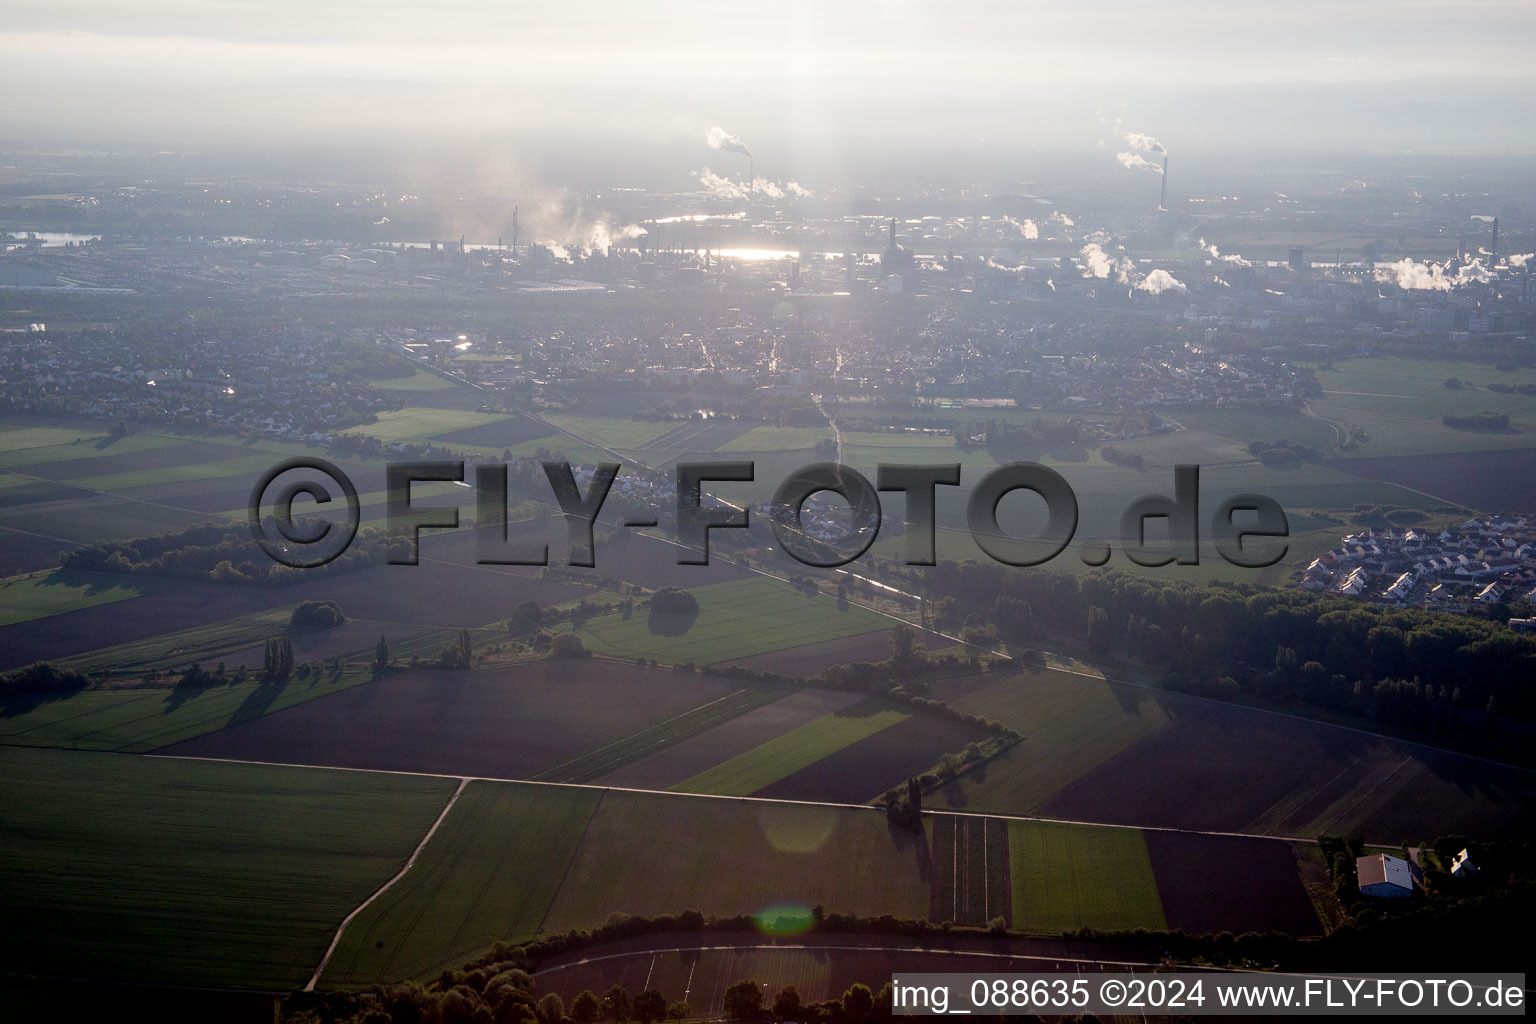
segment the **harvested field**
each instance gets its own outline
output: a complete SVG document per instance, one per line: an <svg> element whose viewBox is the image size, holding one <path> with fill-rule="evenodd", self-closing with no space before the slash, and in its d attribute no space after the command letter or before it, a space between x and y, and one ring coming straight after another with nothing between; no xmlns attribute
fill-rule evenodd
<svg viewBox="0 0 1536 1024"><path fill-rule="evenodd" d="M1536 448L1520 448L1513 450L1334 460L1329 464L1350 474L1369 479L1383 481L1436 496L1451 504L1466 506L1481 512L1522 512L1536 507Z"/></svg>
<svg viewBox="0 0 1536 1024"><path fill-rule="evenodd" d="M969 743L983 738L988 734L979 728L941 716L919 712L890 727L852 743L758 790L754 795L782 799L854 803L865 803L933 767L944 754L958 753Z"/></svg>
<svg viewBox="0 0 1536 1024"><path fill-rule="evenodd" d="M936 684L933 695L964 711L1000 720L1026 734L1021 743L939 792L933 805L1119 824L1304 837L1333 832L1389 842L1411 841L1452 831L1473 835L1516 834L1531 827L1536 800L1536 774L1348 729L1174 693L1049 670L1003 677L977 690L975 677Z"/></svg>
<svg viewBox="0 0 1536 1024"><path fill-rule="evenodd" d="M1320 935L1322 926L1302 883L1296 858L1291 843L1275 840L1153 831L1145 832L1145 846L1151 862L1168 927L1194 934L1225 932L1276 931L1297 935Z"/></svg>
<svg viewBox="0 0 1536 1024"><path fill-rule="evenodd" d="M1474 835L1522 834L1530 828L1536 803L1536 774L1327 725L1189 698L1158 702L1175 717L1174 725L1123 750L1043 803L1038 813L1054 817L1309 838L1321 834L1361 835L1372 841L1403 842L1453 832Z"/></svg>
<svg viewBox="0 0 1536 1024"><path fill-rule="evenodd" d="M521 779L736 691L735 685L705 677L590 660L540 662L507 669L470 671L402 671L368 684L171 747L163 752L210 757Z"/></svg>
<svg viewBox="0 0 1536 1024"><path fill-rule="evenodd" d="M830 912L918 919L927 912L929 867L926 841L908 832L889 830L882 812L610 791L604 795L542 929L550 934L601 925L613 911L643 915L674 914L690 908L714 915L755 914L774 905L823 906Z"/></svg>
<svg viewBox="0 0 1536 1024"><path fill-rule="evenodd" d="M351 922L321 981L325 987L363 986L411 978L422 979L462 965L498 942L515 943L535 936L601 795L597 791L471 781L408 875Z"/></svg>
<svg viewBox="0 0 1536 1024"><path fill-rule="evenodd" d="M669 788L677 791L742 796L762 793L773 784L860 740L878 733L908 719L909 715L882 700L872 698L861 703L824 716L759 745Z"/></svg>
<svg viewBox="0 0 1536 1024"><path fill-rule="evenodd" d="M890 655L890 629L881 629L872 632L820 642L732 660L724 664L806 678L818 675L828 667L856 662L878 662L886 660Z"/></svg>
<svg viewBox="0 0 1536 1024"><path fill-rule="evenodd" d="M828 714L834 713L863 699L863 695L825 690L794 691L773 702L750 711L700 734L673 744L660 751L625 765L596 781L612 786L662 789L700 773L743 752Z"/></svg>
<svg viewBox="0 0 1536 1024"><path fill-rule="evenodd" d="M61 554L76 547L72 543L57 539L0 527L0 579L24 573L29 573L57 566Z"/></svg>
<svg viewBox="0 0 1536 1024"><path fill-rule="evenodd" d="M550 436L552 432L548 425L529 416L519 414L497 421L451 431L438 436L437 440L449 446L464 444L496 448L510 448L531 441Z"/></svg>
<svg viewBox="0 0 1536 1024"><path fill-rule="evenodd" d="M1013 918L1013 892L1008 822L1002 819L963 815L930 815L927 820L932 846L932 872L930 905L927 917L930 922L951 922L958 925L984 927L1000 916L1011 925Z"/></svg>

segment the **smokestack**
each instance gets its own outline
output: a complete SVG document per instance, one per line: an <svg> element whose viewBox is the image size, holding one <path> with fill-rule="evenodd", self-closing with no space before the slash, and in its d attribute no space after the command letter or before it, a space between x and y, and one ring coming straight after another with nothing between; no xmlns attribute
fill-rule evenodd
<svg viewBox="0 0 1536 1024"><path fill-rule="evenodd" d="M1163 170L1160 195L1159 210L1166 210L1166 195L1167 177L1168 159L1165 154L1163 161Z"/></svg>
<svg viewBox="0 0 1536 1024"><path fill-rule="evenodd" d="M1498 218L1494 217L1492 224L1492 232L1490 244L1490 257L1489 261L1491 265L1496 260L1498 246L1499 224Z"/></svg>
<svg viewBox="0 0 1536 1024"><path fill-rule="evenodd" d="M512 222L512 250L515 258L517 252L519 227L518 218L518 207L514 206Z"/></svg>
<svg viewBox="0 0 1536 1024"><path fill-rule="evenodd" d="M895 218L892 218L889 223L889 242L891 250L894 251L897 249L897 237L896 233L897 223Z"/></svg>

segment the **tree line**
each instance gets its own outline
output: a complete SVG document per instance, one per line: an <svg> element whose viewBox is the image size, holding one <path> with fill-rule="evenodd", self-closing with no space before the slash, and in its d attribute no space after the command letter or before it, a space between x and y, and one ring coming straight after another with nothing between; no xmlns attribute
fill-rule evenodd
<svg viewBox="0 0 1536 1024"><path fill-rule="evenodd" d="M941 629L991 628L1013 645L1047 636L1077 638L1099 654L1125 658L1165 670L1167 686L1219 697L1246 695L1292 699L1330 710L1433 730L1459 726L1464 709L1473 721L1496 724L1499 716L1536 717L1530 679L1536 678L1536 637L1515 633L1500 623L1436 611L1365 604L1325 595L1236 584L1154 580L1118 571L1083 576L1021 571L994 564L944 562L911 581L928 592L930 614Z"/></svg>

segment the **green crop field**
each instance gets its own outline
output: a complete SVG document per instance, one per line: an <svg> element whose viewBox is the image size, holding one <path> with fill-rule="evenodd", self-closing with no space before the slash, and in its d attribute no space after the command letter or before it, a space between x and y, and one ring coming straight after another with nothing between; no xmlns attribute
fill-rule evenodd
<svg viewBox="0 0 1536 1024"><path fill-rule="evenodd" d="M383 390L413 392L432 392L450 389L456 385L451 381L441 376L422 370L416 370L410 377L389 378L370 381L369 386L376 389Z"/></svg>
<svg viewBox="0 0 1536 1024"><path fill-rule="evenodd" d="M379 413L376 423L359 425L346 429L343 433L369 435L386 443L401 442L418 442L458 430L501 421L510 418L504 414L486 413L427 407L408 407L403 409Z"/></svg>
<svg viewBox="0 0 1536 1024"><path fill-rule="evenodd" d="M928 904L927 855L923 839L890 829L880 811L610 791L605 793L541 930L552 934L604 924L612 912L653 915L693 909L716 915L755 914L775 905L822 906L829 912L916 919L926 915Z"/></svg>
<svg viewBox="0 0 1536 1024"><path fill-rule="evenodd" d="M249 477L254 481L257 475L272 467L275 460L271 454L259 453L254 455L194 462L180 465L102 474L71 479L67 482L73 486L108 492L137 487L215 479L227 477Z"/></svg>
<svg viewBox="0 0 1536 1024"><path fill-rule="evenodd" d="M302 985L315 968L341 919L399 869L446 802L456 783L445 779L157 759L127 755L0 748L0 767L6 780L4 843L0 843L0 904L7 908L0 949L8 970L174 985L291 989Z"/></svg>
<svg viewBox="0 0 1536 1024"><path fill-rule="evenodd" d="M1167 926L1145 839L1139 830L1035 822L1013 821L1009 823L1010 869L1013 887L1013 925L1016 929L1044 934L1058 934L1083 928L1106 930L1164 930Z"/></svg>
<svg viewBox="0 0 1536 1024"><path fill-rule="evenodd" d="M339 677L280 683L248 682L202 688L190 693L169 686L106 690L86 690L59 700L42 701L31 707L13 707L0 721L0 744L107 751L147 752L366 682L367 672L343 672Z"/></svg>
<svg viewBox="0 0 1536 1024"><path fill-rule="evenodd" d="M0 429L0 452L10 452L27 449L47 448L55 446L100 441L106 437L102 431L79 430L70 428L45 426L28 427L16 425L9 425Z"/></svg>
<svg viewBox="0 0 1536 1024"><path fill-rule="evenodd" d="M20 430L0 431L0 468L13 469L37 465L47 465L106 456L136 454L191 443L186 439L153 434L131 434L115 440L104 436L94 437L58 428L28 428ZM50 437L56 432L75 435L80 440L63 442L35 448L12 437L18 434L37 436L36 431L47 431Z"/></svg>
<svg viewBox="0 0 1536 1024"><path fill-rule="evenodd" d="M1536 373L1528 369L1502 373L1487 364L1391 358L1345 360L1317 374L1325 393L1323 399L1310 403L1314 412L1338 423L1361 426L1369 437L1356 454L1370 456L1430 454L1440 452L1465 452L1536 446L1536 397L1520 394L1501 394L1488 388L1493 382L1515 386L1536 383ZM1510 416L1510 430L1499 432L1464 431L1447 427L1441 421L1442 415L1465 415L1483 412L1501 413ZM1444 383L1453 377L1463 383L1462 389L1447 388Z"/></svg>
<svg viewBox="0 0 1536 1024"><path fill-rule="evenodd" d="M911 715L870 701L817 719L759 745L700 774L669 787L675 791L740 796L749 795L855 742L907 719Z"/></svg>
<svg viewBox="0 0 1536 1024"><path fill-rule="evenodd" d="M102 574L50 570L0 580L0 626L29 621L74 610L125 600L139 596L144 589L136 583L123 583L121 577Z"/></svg>
<svg viewBox="0 0 1536 1024"><path fill-rule="evenodd" d="M463 964L499 941L512 943L535 936L600 798L600 791L477 781L470 782L409 873L350 924L321 982L329 988L426 977Z"/></svg>
<svg viewBox="0 0 1536 1024"><path fill-rule="evenodd" d="M544 419L559 429L600 446L612 449L635 449L674 429L678 425L671 421L654 422L615 417L571 415L546 415Z"/></svg>
<svg viewBox="0 0 1536 1024"><path fill-rule="evenodd" d="M618 613L593 619L576 631L593 652L627 660L642 657L672 664L688 662L707 664L888 628L890 621L854 605L840 611L835 598L825 595L808 596L786 583L766 577L756 577L694 589L700 608L698 618L684 634L675 636L651 632L646 609L638 607L627 621Z"/></svg>
<svg viewBox="0 0 1536 1024"><path fill-rule="evenodd" d="M825 427L815 428L759 426L717 448L722 452L767 452L812 449L822 440L832 440L833 436L831 429Z"/></svg>

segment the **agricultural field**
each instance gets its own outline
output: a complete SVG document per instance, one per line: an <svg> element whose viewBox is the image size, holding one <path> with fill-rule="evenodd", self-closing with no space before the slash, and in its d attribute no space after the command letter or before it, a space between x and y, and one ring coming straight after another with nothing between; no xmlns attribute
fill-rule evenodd
<svg viewBox="0 0 1536 1024"><path fill-rule="evenodd" d="M423 979L479 955L496 942L514 943L535 936L601 796L598 791L477 781L468 784L410 872L350 923L320 982L326 987L362 986L411 978Z"/></svg>
<svg viewBox="0 0 1536 1024"><path fill-rule="evenodd" d="M354 671L331 677L268 683L254 681L193 689L169 686L85 690L55 701L31 695L7 696L0 704L0 744L22 746L130 752L146 752L232 726L308 701L333 694L366 681L366 674Z"/></svg>
<svg viewBox="0 0 1536 1024"><path fill-rule="evenodd" d="M862 695L836 691L804 689L792 691L697 734L667 743L654 752L625 764L597 779L599 784L617 787L664 789L701 773L737 755L862 700Z"/></svg>
<svg viewBox="0 0 1536 1024"><path fill-rule="evenodd" d="M0 580L0 628L73 611L128 600L140 596L144 589L143 582L102 574L51 570Z"/></svg>
<svg viewBox="0 0 1536 1024"><path fill-rule="evenodd" d="M562 431L601 447L611 449L633 449L640 448L674 429L675 424L670 421L653 421L614 417L552 414L544 416L545 421Z"/></svg>
<svg viewBox="0 0 1536 1024"><path fill-rule="evenodd" d="M544 924L544 932L555 933L600 925L615 911L647 915L676 913L689 908L716 915L756 914L770 907L789 905L808 908L818 905L848 913L916 919L926 915L928 904L928 854L926 842L908 832L889 829L881 811L610 791L603 796Z"/></svg>
<svg viewBox="0 0 1536 1024"><path fill-rule="evenodd" d="M932 873L928 920L932 922L948 921L958 925L986 927L999 916L1012 927L1014 920L1015 889L1011 875L1010 833L1013 823L997 818L944 814L929 816L926 823L932 849Z"/></svg>
<svg viewBox="0 0 1536 1024"><path fill-rule="evenodd" d="M440 375L417 369L411 376L379 379L368 382L370 387L380 390L411 392L429 392L445 390L456 386L453 382Z"/></svg>
<svg viewBox="0 0 1536 1024"><path fill-rule="evenodd" d="M890 628L890 621L857 606L839 608L835 598L825 594L810 596L781 581L760 576L693 589L700 610L696 620L677 635L653 631L644 608L638 608L627 620L619 613L594 618L575 631L592 652L628 660L641 657L673 664L710 664L786 648Z"/></svg>
<svg viewBox="0 0 1536 1024"><path fill-rule="evenodd" d="M1379 480L1440 498L1448 504L1461 506L1487 513L1504 511L1522 513L1536 505L1536 447L1447 454L1342 459L1331 462L1332 466L1368 479Z"/></svg>
<svg viewBox="0 0 1536 1024"><path fill-rule="evenodd" d="M1488 388L1494 383L1516 386L1536 383L1536 371L1526 369L1500 373L1487 364L1393 358L1345 360L1317 372L1325 397L1311 403L1312 412L1329 420L1363 429L1368 437L1358 455L1371 457L1484 451L1536 447L1536 396L1500 393ZM1443 425L1443 415L1463 416L1483 412L1507 414L1511 425L1504 431L1465 431ZM1453 377L1464 384L1460 389L1444 386Z"/></svg>
<svg viewBox="0 0 1536 1024"><path fill-rule="evenodd" d="M908 719L910 714L890 706L885 702L872 699L821 717L746 751L670 788L677 791L737 796L751 795L848 746Z"/></svg>
<svg viewBox="0 0 1536 1024"><path fill-rule="evenodd" d="M237 759L513 779L576 774L579 767L600 771L610 763L588 756L680 716L708 719L718 701L739 712L747 709L732 699L743 687L725 680L595 660L543 661L511 668L468 671L398 671L369 683L169 747L165 753ZM638 744L619 748L627 756L641 757L649 748ZM665 743L666 731L652 738Z"/></svg>
<svg viewBox="0 0 1536 1024"><path fill-rule="evenodd" d="M1536 773L1497 766L1459 755L1341 727L1057 670L1004 677L983 685L958 679L935 686L935 694L963 711L999 720L1022 731L1026 738L975 772L949 785L931 801L932 806L1130 825L1239 832L1309 839L1320 834L1363 835L1376 841L1417 841L1450 832L1515 835L1529 828L1536 805Z"/></svg>
<svg viewBox="0 0 1536 1024"><path fill-rule="evenodd" d="M1167 925L1146 841L1141 831L1040 822L1011 821L1007 827L1009 861L1012 880L1012 916L1014 928L1043 934L1058 934L1086 927L1098 930L1164 929ZM1265 885L1255 876L1249 882L1257 890Z"/></svg>
<svg viewBox="0 0 1536 1024"><path fill-rule="evenodd" d="M832 440L833 436L831 429L826 427L785 427L759 426L719 446L718 452L783 452L813 449L822 440Z"/></svg>
<svg viewBox="0 0 1536 1024"><path fill-rule="evenodd" d="M506 414L473 412L455 409L424 406L409 406L402 409L379 413L376 423L357 425L341 432L351 434L363 434L377 438L385 443L402 442L419 442L469 428L483 426L507 418Z"/></svg>
<svg viewBox="0 0 1536 1024"><path fill-rule="evenodd" d="M302 986L318 963L339 920L398 870L442 808L456 785L450 780L187 762L102 753L45 751L0 747L0 767L5 778L6 841L0 845L0 901L8 910L0 946L9 970L157 984L285 989Z"/></svg>
<svg viewBox="0 0 1536 1024"><path fill-rule="evenodd" d="M1209 934L1277 931L1300 936L1320 934L1323 927L1302 883L1297 849L1291 843L1238 836L1216 836L1164 831L1145 831L1145 851L1157 881L1157 891L1168 927L1192 934Z"/></svg>

